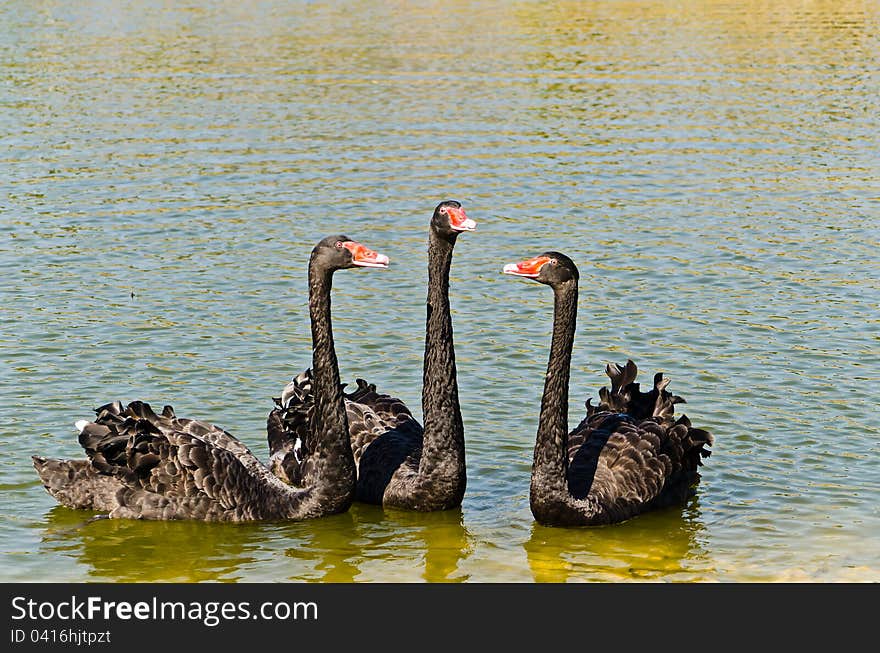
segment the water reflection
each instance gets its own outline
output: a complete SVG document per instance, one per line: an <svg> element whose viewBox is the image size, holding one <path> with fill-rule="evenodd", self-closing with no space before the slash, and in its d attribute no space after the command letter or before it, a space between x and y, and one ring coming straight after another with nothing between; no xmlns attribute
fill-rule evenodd
<svg viewBox="0 0 880 653"><path fill-rule="evenodd" d="M569 529L553 528L533 524L529 539L523 544L534 581L539 582L657 580L690 581L704 581L712 577L715 570L705 545L704 526L699 517L699 510L695 503L683 510L674 508L646 514L614 526Z"/></svg>
<svg viewBox="0 0 880 653"><path fill-rule="evenodd" d="M319 528L313 528L313 522L301 523L279 526L281 530L286 531L284 539L286 545L291 540L295 541L295 546L285 546L283 553L285 557L284 575L280 578L292 581L306 580L311 581L344 582L353 582L359 573L357 562L359 558L358 533L357 525L350 511L342 514L322 519ZM295 532L298 537L289 537Z"/></svg>
<svg viewBox="0 0 880 653"><path fill-rule="evenodd" d="M462 510L458 509L443 512L422 514L408 513L400 511L388 511L387 515L399 526L408 530L406 541L412 546L421 548L423 552L424 568L421 574L422 579L429 582L466 581L470 577L460 570L460 565L473 550L472 538L464 525ZM394 545L395 530L392 526L388 538L389 544Z"/></svg>
<svg viewBox="0 0 880 653"><path fill-rule="evenodd" d="M309 580L336 582L369 581L402 582L460 582L468 579L468 575L460 570L461 563L472 551L472 539L464 525L461 510L422 514L380 509L374 506L356 505L336 522L333 528L326 528L327 520L322 520L322 528L309 529L309 535L296 545L285 550L285 556L297 561L298 573L289 580L303 579L303 567L311 568L304 576Z"/></svg>
<svg viewBox="0 0 880 653"><path fill-rule="evenodd" d="M186 521L90 520L92 513L72 510L58 506L50 510L46 517L46 528L42 540L43 550L73 558L87 567L92 580L131 582L172 582L235 581L241 579L241 569L253 564L260 546L262 529L252 524L210 524Z"/></svg>
<svg viewBox="0 0 880 653"><path fill-rule="evenodd" d="M371 506L356 506L346 513L313 521L293 523L217 524L184 521L162 522L127 520L91 519L93 513L56 506L47 513L40 553L71 558L86 566L88 574L93 580L131 582L180 582L235 581L257 572L259 581L313 581L336 582L374 581L395 582L461 582L470 576L459 568L473 547L460 510L425 514L390 511Z"/></svg>

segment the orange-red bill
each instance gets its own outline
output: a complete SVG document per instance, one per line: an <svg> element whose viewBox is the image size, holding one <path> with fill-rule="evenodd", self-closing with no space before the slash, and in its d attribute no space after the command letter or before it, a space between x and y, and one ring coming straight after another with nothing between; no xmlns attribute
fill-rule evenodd
<svg viewBox="0 0 880 653"><path fill-rule="evenodd" d="M362 267L387 268L389 263L389 257L378 253L355 241L346 241L341 244L352 253L353 265Z"/></svg>
<svg viewBox="0 0 880 653"><path fill-rule="evenodd" d="M445 208L448 216L451 229L458 231L474 231L476 227L476 222L468 217L465 213L464 209L447 206Z"/></svg>
<svg viewBox="0 0 880 653"><path fill-rule="evenodd" d="M531 278L537 278L542 267L548 263L551 259L547 256L539 256L517 263L511 263L504 265L502 273Z"/></svg>

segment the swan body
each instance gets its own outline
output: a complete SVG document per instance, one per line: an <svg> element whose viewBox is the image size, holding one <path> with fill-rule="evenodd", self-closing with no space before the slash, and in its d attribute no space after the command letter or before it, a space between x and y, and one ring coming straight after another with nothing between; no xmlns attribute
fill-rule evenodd
<svg viewBox="0 0 880 653"><path fill-rule="evenodd" d="M459 403L449 296L449 274L454 246L459 233L474 230L476 223L468 217L457 201L444 201L435 208L429 232L428 262L429 272L422 400L424 426L418 423L401 399L378 392L375 385L358 378L356 390L344 394L352 450L358 469L356 499L363 502L418 511L444 510L461 505L466 485L464 432ZM308 434L312 420L311 407L316 395L311 385L311 370L306 370L287 385L268 418L267 429L272 467L279 476L298 486L311 464Z"/></svg>
<svg viewBox="0 0 880 653"><path fill-rule="evenodd" d="M389 259L342 235L323 239L313 249L309 265L309 303L313 332L313 365L318 396L313 407L316 425L310 436L314 452L311 467L302 479L302 487L296 489L279 478L233 435L207 422L177 417L170 405L157 415L147 403L135 401L126 406L116 401L97 408L95 421L78 420L79 442L87 454L86 460L62 460L33 456L34 466L47 491L65 506L109 512L109 517L163 520L190 519L209 521L293 520L314 518L347 510L354 497L356 473L349 438L330 321L330 290L334 271L352 267L386 267Z"/></svg>
<svg viewBox="0 0 880 653"><path fill-rule="evenodd" d="M147 403L136 401L124 406L118 401L98 408L95 422L87 422L78 439L88 455L88 460L62 461L34 457L35 466L50 494L69 507L109 511L112 518L139 518L165 520L192 519L207 521L236 521L302 518L319 515L322 508L309 499L309 491L295 492L275 476L236 438L214 425L196 420L177 418L169 405L158 416ZM74 477L60 476L66 468L74 470Z"/></svg>
<svg viewBox="0 0 880 653"><path fill-rule="evenodd" d="M590 526L620 522L652 509L682 503L692 494L700 476L697 470L703 458L709 456L713 437L705 430L694 428L686 416L674 419L674 406L685 400L666 391L669 381L657 373L651 391L643 393L635 380L639 369L631 360L623 366L609 364L605 370L611 381L611 389L602 388L597 407L587 401L587 416L569 434L567 424L568 389L577 310L578 270L570 258L557 252L548 252L538 257L504 266L505 273L532 279L550 286L554 289L554 325L533 461L530 489L530 508L538 523L554 526Z"/></svg>

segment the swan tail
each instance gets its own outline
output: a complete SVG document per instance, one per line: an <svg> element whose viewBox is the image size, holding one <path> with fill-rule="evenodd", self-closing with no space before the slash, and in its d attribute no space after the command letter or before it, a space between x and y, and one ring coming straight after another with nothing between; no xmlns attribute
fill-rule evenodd
<svg viewBox="0 0 880 653"><path fill-rule="evenodd" d="M171 406L165 406L161 417L157 416L145 402L133 402L126 408L121 402L115 401L97 408L95 421L79 420L75 425L79 433L78 440L88 458L74 460L56 459L39 456L32 457L34 467L46 491L65 507L110 512L119 506L117 495L124 486L124 480L127 469L127 447L130 441L125 426L138 420L147 423L175 417Z"/></svg>
<svg viewBox="0 0 880 653"><path fill-rule="evenodd" d="M91 465L89 460L67 460L47 458L42 456L32 456L34 467L46 491L61 504L69 508L110 512L118 506L116 496L122 485L118 479L101 473Z"/></svg>

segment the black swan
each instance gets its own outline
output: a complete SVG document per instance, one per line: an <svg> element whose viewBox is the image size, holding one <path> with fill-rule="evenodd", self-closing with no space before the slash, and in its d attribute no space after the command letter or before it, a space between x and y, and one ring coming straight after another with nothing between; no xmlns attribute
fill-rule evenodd
<svg viewBox="0 0 880 653"><path fill-rule="evenodd" d="M567 432L570 366L576 323L579 272L570 258L557 252L548 252L528 260L503 266L504 273L536 280L550 286L554 292L554 318L551 347L536 439L530 489L530 506L534 517L541 524L553 526L583 526L616 523L652 509L685 502L700 478L697 469L711 452L704 448L714 442L708 431L693 428L686 415L674 420L674 405L685 400L664 390L668 384L661 373L654 376L654 389L644 394L635 382L637 367L630 359L624 367L609 363L606 369L612 385L611 390L602 387L599 406L592 406L588 399L586 417L571 433Z"/></svg>
<svg viewBox="0 0 880 653"><path fill-rule="evenodd" d="M159 520L188 519L210 521L295 520L314 518L347 510L354 498L356 476L331 327L331 285L334 271L354 267L387 267L389 259L344 236L331 236L320 241L312 251L309 264L309 307L312 331L314 382L316 390L312 464L304 475L302 488L294 488L278 478L232 435L212 424L177 417L169 405L158 416L146 403L135 401L124 407L119 401L97 408L95 422L78 421L79 441L88 455L88 460L59 460L33 456L34 465L47 491L66 507L108 511L111 518L134 518Z"/></svg>
<svg viewBox="0 0 880 653"><path fill-rule="evenodd" d="M475 224L456 201L443 201L435 208L429 229L427 315L422 397L424 429L414 418L402 401L389 395L377 393L375 385L358 378L356 390L345 395L352 449L358 470L356 499L362 502L426 512L454 508L461 504L466 486L464 432L459 403L449 297L449 275L454 245L460 232L475 230ZM313 397L319 393L312 385L311 370L305 370L287 385L268 418L267 425L271 464L277 475L298 487L311 464L310 425L313 418Z"/></svg>

